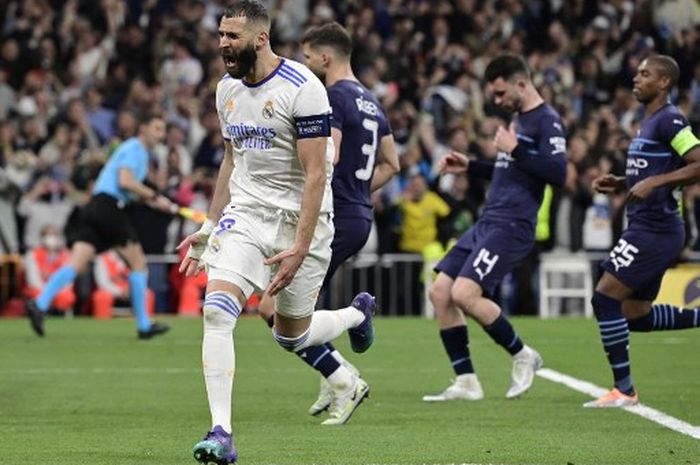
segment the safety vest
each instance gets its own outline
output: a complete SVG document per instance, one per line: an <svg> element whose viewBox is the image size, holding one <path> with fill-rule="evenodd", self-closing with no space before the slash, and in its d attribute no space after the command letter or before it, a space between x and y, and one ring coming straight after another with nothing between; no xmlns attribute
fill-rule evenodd
<svg viewBox="0 0 700 465"><path fill-rule="evenodd" d="M64 249L57 253L51 253L44 247L37 247L32 250L32 256L38 267L43 282L46 282L52 274L70 260L70 253Z"/></svg>
<svg viewBox="0 0 700 465"><path fill-rule="evenodd" d="M109 252L102 254L101 258L106 267L110 281L111 281L117 286L125 292L129 290L128 274L129 270L125 263L112 252Z"/></svg>

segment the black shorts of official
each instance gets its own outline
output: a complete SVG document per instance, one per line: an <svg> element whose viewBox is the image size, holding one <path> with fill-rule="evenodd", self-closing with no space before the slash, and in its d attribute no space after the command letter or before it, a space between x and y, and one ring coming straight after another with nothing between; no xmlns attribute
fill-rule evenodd
<svg viewBox="0 0 700 465"><path fill-rule="evenodd" d="M124 204L112 196L105 194L94 195L84 209L81 223L76 234L75 240L89 243L95 247L99 253L115 247L125 246L129 242L138 242L138 236L131 223Z"/></svg>

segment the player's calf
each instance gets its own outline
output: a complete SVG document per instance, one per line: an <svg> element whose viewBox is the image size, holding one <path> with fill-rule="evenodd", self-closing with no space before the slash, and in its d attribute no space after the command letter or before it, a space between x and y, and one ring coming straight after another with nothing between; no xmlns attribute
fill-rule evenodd
<svg viewBox="0 0 700 465"><path fill-rule="evenodd" d="M655 304L651 308L648 314L638 318L628 318L628 322L629 330L635 332L645 332L669 330L676 330L694 328L700 326L700 309L685 309L667 304Z"/></svg>

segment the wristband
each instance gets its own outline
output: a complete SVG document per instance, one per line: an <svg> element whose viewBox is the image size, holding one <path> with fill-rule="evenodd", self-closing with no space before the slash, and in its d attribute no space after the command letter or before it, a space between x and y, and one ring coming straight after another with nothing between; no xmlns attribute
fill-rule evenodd
<svg viewBox="0 0 700 465"><path fill-rule="evenodd" d="M200 228L199 232L204 235L209 236L213 231L213 230L217 223L212 220L208 218L207 218Z"/></svg>

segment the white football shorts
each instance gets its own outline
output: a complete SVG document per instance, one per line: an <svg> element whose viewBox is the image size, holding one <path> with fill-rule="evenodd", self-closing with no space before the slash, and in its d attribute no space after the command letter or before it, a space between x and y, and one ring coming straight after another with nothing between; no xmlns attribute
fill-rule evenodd
<svg viewBox="0 0 700 465"><path fill-rule="evenodd" d="M211 235L202 259L206 267L209 280L222 280L230 282L240 288L247 299L254 291L264 292L279 266L265 266L264 260L290 248L293 244L296 234L298 215L294 212L278 209L239 207L228 206ZM321 213L316 228L309 252L290 284L276 295L276 312L288 318L303 318L311 315L314 311L317 298L329 264L334 230L331 213Z"/></svg>

